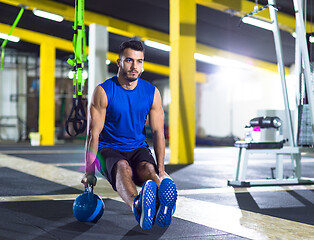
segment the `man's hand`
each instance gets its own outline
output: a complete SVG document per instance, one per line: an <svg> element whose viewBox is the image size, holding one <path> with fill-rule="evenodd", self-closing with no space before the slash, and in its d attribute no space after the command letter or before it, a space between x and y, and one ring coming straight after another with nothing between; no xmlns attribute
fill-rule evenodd
<svg viewBox="0 0 314 240"><path fill-rule="evenodd" d="M160 181L161 181L166 178L172 178L164 171L160 171L159 174Z"/></svg>
<svg viewBox="0 0 314 240"><path fill-rule="evenodd" d="M96 186L97 179L94 174L89 173L85 173L85 174L82 179L81 182L86 187L88 187L88 185Z"/></svg>

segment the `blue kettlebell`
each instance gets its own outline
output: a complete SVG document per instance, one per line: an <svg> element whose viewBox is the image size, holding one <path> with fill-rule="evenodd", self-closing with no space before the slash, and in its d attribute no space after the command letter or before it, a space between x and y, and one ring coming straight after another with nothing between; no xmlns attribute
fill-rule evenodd
<svg viewBox="0 0 314 240"><path fill-rule="evenodd" d="M105 206L103 200L97 195L93 193L93 188L94 187L90 186L85 189L84 193L83 193L76 198L73 204L73 213L75 217L78 221L85 222L92 222L96 223L102 216L104 211Z"/></svg>

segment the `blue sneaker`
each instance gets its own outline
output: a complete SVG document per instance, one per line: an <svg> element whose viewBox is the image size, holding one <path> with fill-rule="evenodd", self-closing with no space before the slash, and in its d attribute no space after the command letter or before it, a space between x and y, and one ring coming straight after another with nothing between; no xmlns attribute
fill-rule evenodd
<svg viewBox="0 0 314 240"><path fill-rule="evenodd" d="M169 178L164 178L166 179L163 179L159 187L158 194L159 201L159 205L158 210L156 214L156 223L161 227L166 227L170 225L172 218L172 216L175 210L177 197L177 191L176 186L173 180Z"/></svg>
<svg viewBox="0 0 314 240"><path fill-rule="evenodd" d="M138 195L134 198L133 203L133 205L132 210L134 214L135 218L139 224L140 222L141 212L141 208L139 202L140 195Z"/></svg>
<svg viewBox="0 0 314 240"><path fill-rule="evenodd" d="M135 218L138 222L143 230L147 230L151 228L152 228L153 225L156 212L156 203L157 185L154 181L150 180L149 180L144 183L144 184L140 193L137 197L135 197L133 204L133 210Z"/></svg>

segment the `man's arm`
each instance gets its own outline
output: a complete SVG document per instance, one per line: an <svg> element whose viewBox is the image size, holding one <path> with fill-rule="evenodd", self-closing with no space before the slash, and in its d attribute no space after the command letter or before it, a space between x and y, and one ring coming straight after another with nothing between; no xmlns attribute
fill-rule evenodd
<svg viewBox="0 0 314 240"><path fill-rule="evenodd" d="M89 122L87 135L85 147L86 151L85 156L85 175L82 180L82 183L86 186L89 184L96 185L96 178L94 177L95 173L95 159L98 149L99 135L103 128L105 121L106 112L107 104L107 96L105 92L101 86L97 86L93 94L90 105L89 110Z"/></svg>
<svg viewBox="0 0 314 240"><path fill-rule="evenodd" d="M161 97L159 92L157 88L155 88L155 92L154 99L151 109L149 113L149 121L150 127L152 131L154 148L158 168L159 172L159 176L161 180L166 177L169 177L165 171L164 163L165 153L165 147L164 126L164 113L161 104Z"/></svg>

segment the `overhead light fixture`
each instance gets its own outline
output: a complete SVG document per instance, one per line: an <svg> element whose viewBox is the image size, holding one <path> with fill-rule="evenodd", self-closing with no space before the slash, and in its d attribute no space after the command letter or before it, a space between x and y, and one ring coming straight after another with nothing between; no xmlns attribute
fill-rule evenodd
<svg viewBox="0 0 314 240"><path fill-rule="evenodd" d="M111 63L111 62L108 58L106 61L106 65L110 65Z"/></svg>
<svg viewBox="0 0 314 240"><path fill-rule="evenodd" d="M214 61L214 57L208 56L203 54L197 53L195 53L194 56L195 60L196 60L206 63L218 65L216 64L218 63Z"/></svg>
<svg viewBox="0 0 314 240"><path fill-rule="evenodd" d="M309 41L310 43L314 43L314 36L309 36ZM296 36L296 32L294 32L290 34L295 38L296 38L297 34Z"/></svg>
<svg viewBox="0 0 314 240"><path fill-rule="evenodd" d="M74 73L71 69L68 73L68 77L69 79L73 79L74 77Z"/></svg>
<svg viewBox="0 0 314 240"><path fill-rule="evenodd" d="M82 77L85 81L88 77L88 71L87 70L83 70L82 75Z"/></svg>
<svg viewBox="0 0 314 240"><path fill-rule="evenodd" d="M17 42L21 41L20 40L20 38L15 36L10 35L9 37L9 35L4 33L0 33L0 38L3 39L8 39L8 41Z"/></svg>
<svg viewBox="0 0 314 240"><path fill-rule="evenodd" d="M241 68L245 68L252 67L252 64L248 62L244 62L237 60L227 58L218 56L213 56L213 59L216 64L217 65L218 65L226 67Z"/></svg>
<svg viewBox="0 0 314 240"><path fill-rule="evenodd" d="M249 65L250 64L243 63L235 60L231 60L229 59L216 56L210 56L198 53L195 53L194 56L195 60L210 64L221 66L227 66L244 67L248 67ZM156 42L148 40L146 40L145 39L144 44L150 47L165 51L171 51L171 47L165 44L163 44Z"/></svg>
<svg viewBox="0 0 314 240"><path fill-rule="evenodd" d="M198 53L195 53L194 56L195 60L210 64L220 66L226 67L243 68L247 68L251 66L251 64L247 63L241 62L237 60L230 59L218 56L210 56Z"/></svg>
<svg viewBox="0 0 314 240"><path fill-rule="evenodd" d="M48 12L34 8L33 10L33 14L39 17L45 18L51 20L59 22L63 21L63 16L56 14Z"/></svg>
<svg viewBox="0 0 314 240"><path fill-rule="evenodd" d="M88 77L88 71L87 70L83 70L82 75L82 77L85 81ZM74 78L74 74L75 74L71 69L68 73L68 77L69 79L73 79Z"/></svg>
<svg viewBox="0 0 314 240"><path fill-rule="evenodd" d="M242 17L242 22L248 24L258 27L268 30L272 30L273 26L272 28L272 23L261 20L256 18L250 17L244 17L243 19Z"/></svg>
<svg viewBox="0 0 314 240"><path fill-rule="evenodd" d="M147 46L161 50L169 52L171 49L171 47L165 44L160 43L153 41L149 40L145 40L144 43Z"/></svg>

